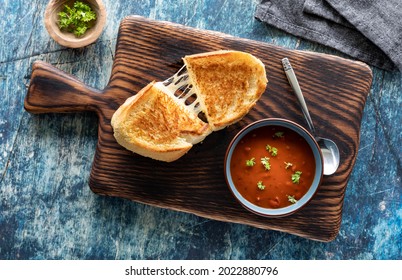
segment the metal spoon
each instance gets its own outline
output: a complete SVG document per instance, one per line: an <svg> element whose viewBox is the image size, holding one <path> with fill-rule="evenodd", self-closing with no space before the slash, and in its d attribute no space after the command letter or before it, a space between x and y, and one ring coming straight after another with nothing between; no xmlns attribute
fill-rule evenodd
<svg viewBox="0 0 402 280"><path fill-rule="evenodd" d="M283 58L282 61L283 67L289 82L300 104L303 114L312 133L320 147L322 152L323 157L324 165L323 171L324 175L330 175L334 174L339 166L340 158L339 150L336 144L332 140L316 136L316 132L301 90L298 81L291 65L288 58Z"/></svg>

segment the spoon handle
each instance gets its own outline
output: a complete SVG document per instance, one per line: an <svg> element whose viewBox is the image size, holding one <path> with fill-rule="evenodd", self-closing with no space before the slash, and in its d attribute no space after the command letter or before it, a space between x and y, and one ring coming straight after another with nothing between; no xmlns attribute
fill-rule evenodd
<svg viewBox="0 0 402 280"><path fill-rule="evenodd" d="M304 98L300 87L297 78L289 61L288 58L283 58L282 61L283 67L288 80L299 102L304 116L306 120L308 125L314 136L315 136L315 129L311 118Z"/></svg>

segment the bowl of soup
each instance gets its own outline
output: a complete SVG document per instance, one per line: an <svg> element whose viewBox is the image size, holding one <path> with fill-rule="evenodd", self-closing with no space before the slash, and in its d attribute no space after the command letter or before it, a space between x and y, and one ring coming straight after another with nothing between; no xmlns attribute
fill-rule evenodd
<svg viewBox="0 0 402 280"><path fill-rule="evenodd" d="M323 172L323 162L321 150L313 136L302 126L292 121L276 118L270 118L257 121L243 128L233 139L229 145L226 152L224 167L225 178L231 192L241 205L252 212L263 216L278 217L289 215L296 212L304 206L312 199L321 183Z"/></svg>

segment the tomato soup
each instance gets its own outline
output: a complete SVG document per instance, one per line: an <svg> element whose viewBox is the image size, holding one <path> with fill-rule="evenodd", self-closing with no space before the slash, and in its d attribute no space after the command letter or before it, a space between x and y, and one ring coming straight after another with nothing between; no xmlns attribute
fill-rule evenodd
<svg viewBox="0 0 402 280"><path fill-rule="evenodd" d="M296 203L309 189L314 179L316 166L314 156L311 148L304 138L291 129L279 126L267 126L258 128L250 132L240 140L233 152L231 160L230 167L233 182L236 188L245 199L254 204L266 208L282 208Z"/></svg>

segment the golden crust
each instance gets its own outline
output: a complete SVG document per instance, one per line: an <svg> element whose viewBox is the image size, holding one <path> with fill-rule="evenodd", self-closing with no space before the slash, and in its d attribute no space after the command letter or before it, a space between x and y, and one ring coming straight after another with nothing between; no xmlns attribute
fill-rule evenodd
<svg viewBox="0 0 402 280"><path fill-rule="evenodd" d="M152 82L135 95L127 99L125 103L114 113L111 122L117 142L124 147L140 155L167 162L173 161L184 155L195 144L201 141L212 132L223 128L240 120L255 104L265 90L267 82L265 68L262 62L250 54L237 51L219 51L187 56L183 58L189 75L189 81L193 86L202 110L206 116L208 124L198 118L198 113L190 109L172 93L170 89L159 83Z"/></svg>
<svg viewBox="0 0 402 280"><path fill-rule="evenodd" d="M144 156L163 161L172 161L183 155L195 144L203 140L210 132L208 124L204 123L195 115L188 111L186 107L176 102L176 100L156 87L153 81L134 96L128 99L114 114L111 121L114 131L114 135L118 143L128 149Z"/></svg>
<svg viewBox="0 0 402 280"><path fill-rule="evenodd" d="M247 114L266 89L267 80L264 65L260 60L250 54L237 51L217 51L208 53L185 56L184 61L192 83L196 88L197 94L201 99L208 122L213 130L218 130L223 128L238 121Z"/></svg>

